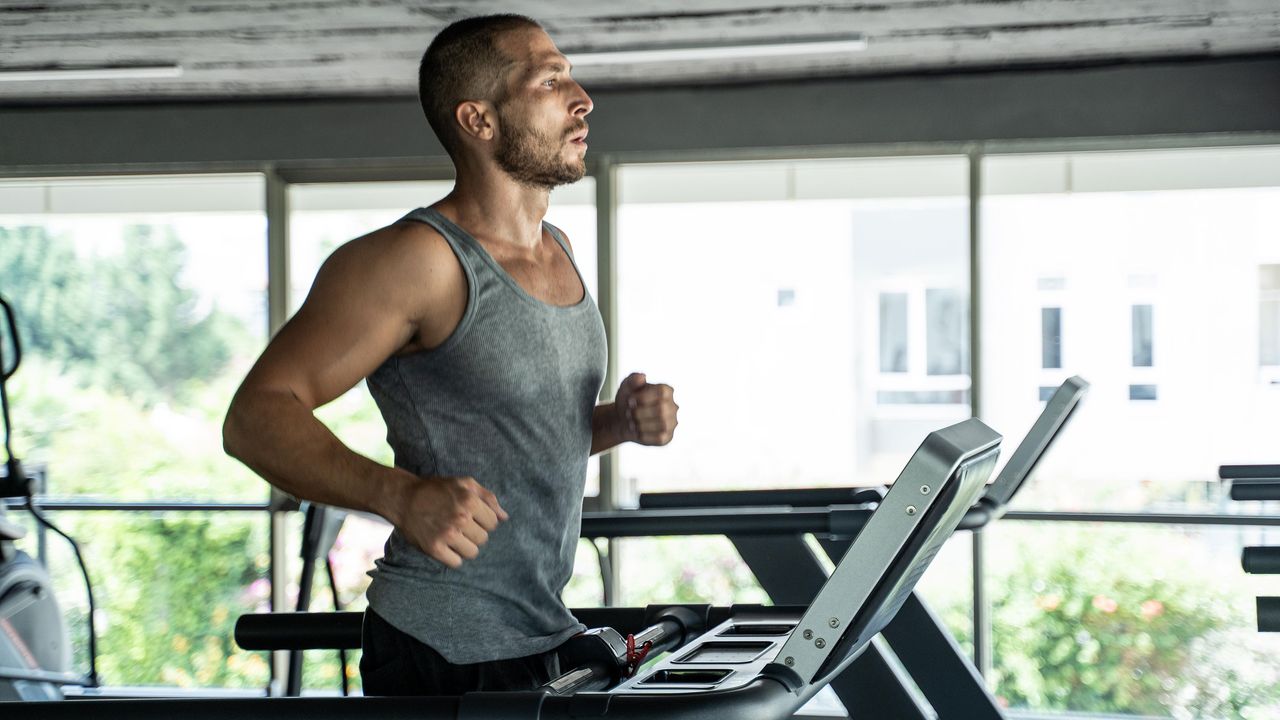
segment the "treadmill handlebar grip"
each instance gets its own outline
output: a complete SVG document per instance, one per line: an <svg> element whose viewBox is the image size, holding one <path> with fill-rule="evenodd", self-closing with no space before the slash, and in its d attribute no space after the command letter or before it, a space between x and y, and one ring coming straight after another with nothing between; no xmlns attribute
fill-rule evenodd
<svg viewBox="0 0 1280 720"><path fill-rule="evenodd" d="M1280 632L1280 597L1257 597L1257 622L1259 632Z"/></svg>
<svg viewBox="0 0 1280 720"><path fill-rule="evenodd" d="M1280 483L1280 465L1221 465L1219 469L1219 478L1225 480L1275 480Z"/></svg>
<svg viewBox="0 0 1280 720"><path fill-rule="evenodd" d="M1231 500L1242 501L1259 501L1280 500L1280 480L1275 481L1255 480L1244 480L1238 479L1231 482L1230 494Z"/></svg>
<svg viewBox="0 0 1280 720"><path fill-rule="evenodd" d="M248 614L240 616L235 624L234 639L242 650L299 650L322 649L356 649L360 647L363 612L347 611L343 612L301 612Z"/></svg>
<svg viewBox="0 0 1280 720"><path fill-rule="evenodd" d="M1280 574L1280 547L1263 546L1244 547L1241 559L1242 567L1245 572L1251 574Z"/></svg>
<svg viewBox="0 0 1280 720"><path fill-rule="evenodd" d="M693 491L642 493L638 501L640 509L688 509L738 507L771 507L780 506L803 507L827 507L833 505L856 505L881 501L887 490L884 486L858 486L852 487L715 491Z"/></svg>

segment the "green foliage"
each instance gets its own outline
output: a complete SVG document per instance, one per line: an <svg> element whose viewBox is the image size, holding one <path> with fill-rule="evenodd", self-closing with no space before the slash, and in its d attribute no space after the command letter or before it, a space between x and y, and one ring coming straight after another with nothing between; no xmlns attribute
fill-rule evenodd
<svg viewBox="0 0 1280 720"><path fill-rule="evenodd" d="M186 248L171 228L140 225L127 227L115 252L96 246L94 255L82 255L71 237L51 235L39 226L0 227L0 291L15 307L25 348L30 354L57 360L65 371L75 373L83 384L106 388L148 404L164 400L188 399L195 386L225 369L233 346L242 343L247 334L233 319L214 309L199 317L197 294L180 283L186 259Z"/></svg>
<svg viewBox="0 0 1280 720"><path fill-rule="evenodd" d="M620 605L644 605L650 603L702 603L725 604L769 603L769 599L726 537L697 537L628 539L622 542L623 561L628 573L622 580Z"/></svg>
<svg viewBox="0 0 1280 720"><path fill-rule="evenodd" d="M269 593L268 519L259 514L187 514L57 513L53 520L79 541L93 582L97 605L98 667L102 682L109 685L141 685L262 687L270 676L265 653L248 653L233 646L232 629L239 614L265 609ZM63 609L72 648L73 669L81 671L88 669L87 602L80 570L67 544L50 534L48 562L59 604ZM34 526L21 512L10 514L34 531ZM23 541L28 552L34 553L34 535Z"/></svg>
<svg viewBox="0 0 1280 720"><path fill-rule="evenodd" d="M1078 528L1056 524L1050 532L1023 535L1005 572L988 582L996 591L993 603L997 693L1012 705L1042 710L1194 717L1240 717L1248 709L1271 705L1280 699L1276 677L1250 677L1252 667L1271 667L1272 660L1249 651L1240 637L1251 635L1229 592L1206 578L1214 569L1209 558L1194 558L1194 542L1169 543L1168 534L1127 528ZM1204 572L1188 573L1190 567L1202 568Z"/></svg>
<svg viewBox="0 0 1280 720"><path fill-rule="evenodd" d="M228 363L261 341L217 308L202 310L199 295L184 285L186 248L169 227L128 227L121 238L102 237L87 243L70 236L53 236L42 227L0 227L0 292L15 305L24 344L24 363L10 384L17 453L28 461L49 464L52 492L61 495L96 495L124 499L175 497L239 499L264 496L266 484L221 452L221 418L238 379ZM267 521L264 515L188 514L159 516L112 513L69 513L56 518L83 546L99 605L99 668L103 682L114 685L262 686L270 675L265 654L237 651L230 636L237 616L260 607L267 597ZM86 667L85 612L80 571L59 538L50 537L51 567L80 670Z"/></svg>

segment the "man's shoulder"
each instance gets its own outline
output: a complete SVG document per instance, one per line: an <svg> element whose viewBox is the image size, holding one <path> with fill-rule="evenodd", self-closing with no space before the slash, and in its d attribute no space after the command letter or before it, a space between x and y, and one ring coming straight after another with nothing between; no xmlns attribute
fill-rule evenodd
<svg viewBox="0 0 1280 720"><path fill-rule="evenodd" d="M402 219L355 239L348 244L367 246L363 249L389 255L406 260L430 260L443 253L452 254L447 242L439 230L430 224L408 219Z"/></svg>
<svg viewBox="0 0 1280 720"><path fill-rule="evenodd" d="M457 266L458 262L448 243L438 230L428 224L410 220L400 220L347 242L330 256L333 263L361 272L372 272L379 275L389 273L393 274L447 271Z"/></svg>

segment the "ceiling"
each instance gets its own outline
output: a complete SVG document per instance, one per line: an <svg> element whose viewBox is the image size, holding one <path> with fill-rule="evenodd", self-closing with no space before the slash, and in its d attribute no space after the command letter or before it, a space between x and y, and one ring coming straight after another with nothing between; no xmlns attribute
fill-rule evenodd
<svg viewBox="0 0 1280 720"><path fill-rule="evenodd" d="M0 1L0 70L102 65L181 64L180 78L0 82L0 102L43 103L156 100L411 95L416 92L416 64L433 33L460 17L493 12L521 12L540 20L565 52L680 44L711 44L809 38L857 31L867 36L867 50L840 56L802 56L582 68L574 73L589 89L609 86L726 83L773 79L1105 63L1168 58L1199 58L1280 53L1280 0L834 0L829 2L722 0L541 1L337 0Z"/></svg>

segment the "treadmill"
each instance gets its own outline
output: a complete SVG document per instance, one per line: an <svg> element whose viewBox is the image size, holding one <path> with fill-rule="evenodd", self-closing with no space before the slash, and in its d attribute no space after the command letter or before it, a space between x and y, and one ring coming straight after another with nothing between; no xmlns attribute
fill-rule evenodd
<svg viewBox="0 0 1280 720"><path fill-rule="evenodd" d="M613 513L618 517L584 519L583 536L622 537L663 534L725 534L774 603L808 604L827 580L827 565L845 559L885 491L880 488L834 488L650 493L640 496L641 510ZM876 642L858 657L847 672L831 680L832 690L853 716L856 709L873 716L911 720L935 717L961 717L973 720L1000 720L1006 716L977 669L940 620L916 593L910 593ZM964 514L957 529L977 531L1004 515L1017 492L1023 487L1088 392L1089 383L1074 375L1057 388L1024 438L978 501ZM826 559L819 556L805 538L812 534Z"/></svg>
<svg viewBox="0 0 1280 720"><path fill-rule="evenodd" d="M808 608L737 607L713 614L703 606L703 617L720 620L700 635L679 632L681 645L656 664L601 691L581 691L610 668L577 667L538 690L522 692L475 692L456 697L405 697L101 700L0 704L5 712L40 718L167 718L224 720L362 718L416 718L420 720L587 720L591 718L689 720L721 719L776 720L790 716L859 657L894 616L940 548L981 495L996 464L1000 436L975 418L929 434L865 524ZM317 647L297 638L282 643L264 628L312 618L289 618L287 613L243 617L237 627L237 638L246 649L299 649Z"/></svg>

